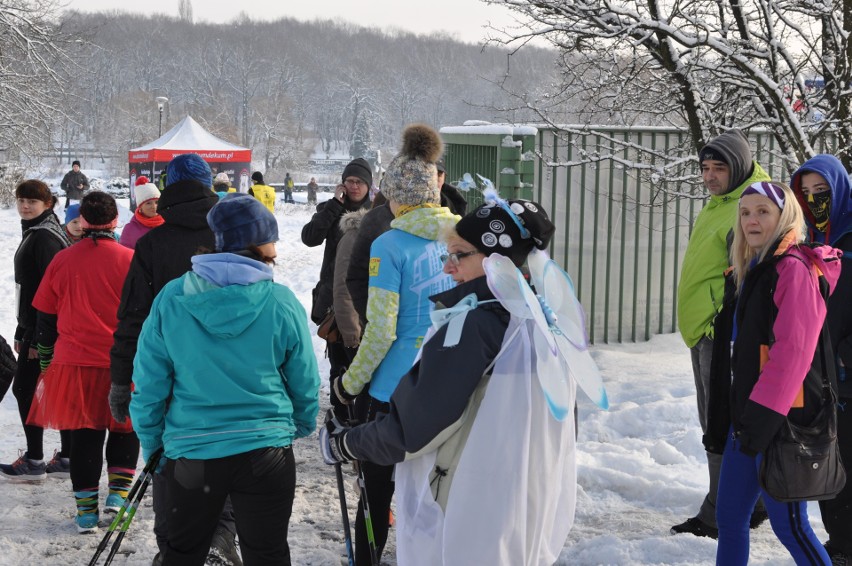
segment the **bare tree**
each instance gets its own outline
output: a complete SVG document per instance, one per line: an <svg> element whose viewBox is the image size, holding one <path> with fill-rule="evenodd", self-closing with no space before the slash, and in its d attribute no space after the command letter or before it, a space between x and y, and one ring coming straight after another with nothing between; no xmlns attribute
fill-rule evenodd
<svg viewBox="0 0 852 566"><path fill-rule="evenodd" d="M52 18L58 7L54 0L0 0L0 34L4 38L0 50L0 149L5 150L10 158L25 159L37 149L42 150L46 141L51 139L56 126L69 119L62 102L66 100L68 75L77 68L72 52L78 44L73 37L69 37Z"/></svg>
<svg viewBox="0 0 852 566"><path fill-rule="evenodd" d="M193 23L193 10L191 0L178 0L178 9L179 19L184 22L191 24Z"/></svg>
<svg viewBox="0 0 852 566"><path fill-rule="evenodd" d="M516 91L514 107L533 111L540 119L556 124L573 110L583 123L617 123L676 124L688 129L690 145L686 150L694 155L711 137L734 125L743 128L764 127L772 132L781 156L791 169L815 153L815 142L831 131L838 132L840 155L848 167L852 162L849 152L850 128L849 22L847 0L823 3L804 0L701 0L667 3L656 0L601 0L574 2L555 0L485 0L504 5L521 15L529 27L508 31L493 38L497 43L516 46L541 37L559 49L562 81L539 99ZM662 155L674 169L681 170L684 147L674 154ZM611 140L616 148L620 140Z"/></svg>

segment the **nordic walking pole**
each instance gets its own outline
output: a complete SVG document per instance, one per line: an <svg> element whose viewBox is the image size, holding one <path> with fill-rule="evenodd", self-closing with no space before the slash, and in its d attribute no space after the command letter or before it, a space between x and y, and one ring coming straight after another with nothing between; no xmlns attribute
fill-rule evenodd
<svg viewBox="0 0 852 566"><path fill-rule="evenodd" d="M143 469L142 474L138 476L126 498L99 544L91 560L89 561L88 566L94 566L102 553L105 549L109 541L142 484L146 482L149 475L153 473L153 469L155 469L162 451L162 449L154 453Z"/></svg>
<svg viewBox="0 0 852 566"><path fill-rule="evenodd" d="M348 561L348 566L354 566L354 557L349 519L346 501L345 490L342 468L342 464L338 462L334 465L337 482L344 532L345 543Z"/></svg>
<svg viewBox="0 0 852 566"><path fill-rule="evenodd" d="M121 527L120 531L112 545L106 561L103 566L109 566L118 550L134 517L140 503L153 477L153 472L146 477L146 481L143 484L138 495L132 504Z"/></svg>
<svg viewBox="0 0 852 566"><path fill-rule="evenodd" d="M379 566L378 553L374 535L366 488L366 483L362 465L358 461L358 483L360 490L361 498L360 496L364 518L366 532L369 546L371 562L371 566ZM355 421L354 408L352 404L347 405L350 421Z"/></svg>

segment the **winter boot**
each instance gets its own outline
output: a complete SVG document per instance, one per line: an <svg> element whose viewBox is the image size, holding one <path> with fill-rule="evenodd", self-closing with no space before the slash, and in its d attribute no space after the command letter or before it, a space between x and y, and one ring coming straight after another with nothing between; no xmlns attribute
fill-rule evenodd
<svg viewBox="0 0 852 566"><path fill-rule="evenodd" d="M710 526L703 522L697 517L693 517L688 519L683 523L673 526L669 531L674 535L684 533L692 534L699 537L708 537L714 539L718 539L718 529Z"/></svg>
<svg viewBox="0 0 852 566"><path fill-rule="evenodd" d="M74 494L76 500L77 512L75 519L75 523L79 533L91 533L97 531L99 517L98 512L98 488L94 487L79 491L75 491Z"/></svg>

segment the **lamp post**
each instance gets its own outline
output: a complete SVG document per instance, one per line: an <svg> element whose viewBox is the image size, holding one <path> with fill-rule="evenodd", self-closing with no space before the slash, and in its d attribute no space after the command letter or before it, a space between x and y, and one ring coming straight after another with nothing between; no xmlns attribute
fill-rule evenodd
<svg viewBox="0 0 852 566"><path fill-rule="evenodd" d="M168 102L168 98L163 96L159 96L155 99L158 106L159 116L158 135L158 139L161 135L162 125L162 120L164 105Z"/></svg>

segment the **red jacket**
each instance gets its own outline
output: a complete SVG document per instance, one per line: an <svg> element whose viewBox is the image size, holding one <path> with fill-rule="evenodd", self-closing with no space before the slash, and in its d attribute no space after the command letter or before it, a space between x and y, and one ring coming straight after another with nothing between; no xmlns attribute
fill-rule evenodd
<svg viewBox="0 0 852 566"><path fill-rule="evenodd" d="M110 366L109 353L113 343L113 334L117 325L117 313L123 284L134 252L113 240L85 238L79 242L57 254L48 267L33 301L33 306L44 313L58 315L57 328L59 336L56 342L53 361L57 363L106 368Z"/></svg>

